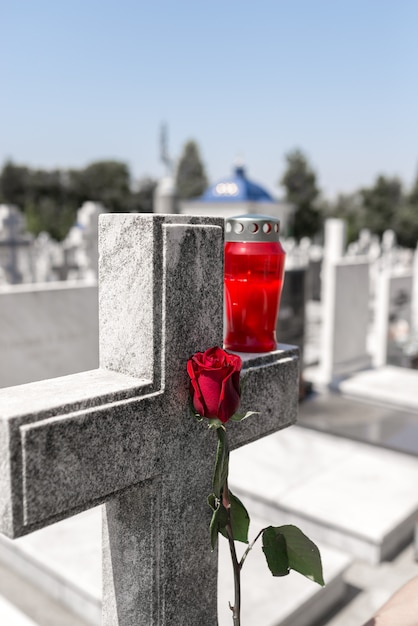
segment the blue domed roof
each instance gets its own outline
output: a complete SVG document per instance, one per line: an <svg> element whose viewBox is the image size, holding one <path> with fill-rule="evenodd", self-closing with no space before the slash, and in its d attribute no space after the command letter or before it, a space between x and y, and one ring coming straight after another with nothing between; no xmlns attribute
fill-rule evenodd
<svg viewBox="0 0 418 626"><path fill-rule="evenodd" d="M246 176L245 170L243 166L237 166L232 176L223 178L207 189L203 195L198 200L205 202L241 202L245 201L258 202L274 202L274 200L268 192L260 186L250 181Z"/></svg>

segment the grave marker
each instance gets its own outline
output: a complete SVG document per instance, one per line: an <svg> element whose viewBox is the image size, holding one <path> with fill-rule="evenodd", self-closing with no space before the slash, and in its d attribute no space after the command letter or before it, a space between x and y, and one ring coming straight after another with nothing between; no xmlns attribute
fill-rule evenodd
<svg viewBox="0 0 418 626"><path fill-rule="evenodd" d="M7 282L14 284L20 283L27 280L28 275L33 273L29 263L30 247L32 240L30 236L22 234L24 223L24 217L15 206L1 205L3 218L0 222L0 263L7 276ZM22 249L26 251L26 259L20 258ZM26 263L22 262L24 259Z"/></svg>
<svg viewBox="0 0 418 626"><path fill-rule="evenodd" d="M411 336L413 321L412 311L413 273L403 270L384 266L379 275L377 281L375 312L375 336L374 367L381 367L388 364L401 366L407 364L408 359L403 350Z"/></svg>
<svg viewBox="0 0 418 626"><path fill-rule="evenodd" d="M345 243L345 223L339 219L330 219L325 221L325 248L322 275L322 301L323 309L321 355L319 382L325 385L333 385L339 378L369 366L371 361L367 351L367 337L369 318L369 261L364 257L344 257Z"/></svg>
<svg viewBox="0 0 418 626"><path fill-rule="evenodd" d="M99 313L101 357L100 369L0 391L0 530L14 538L104 502L103 545L104 595L103 626L216 625L217 554L210 552L208 534L210 510L205 501L210 492L215 436L189 416L186 361L195 351L222 344L223 240L223 219L121 214L102 216L100 234L100 274ZM298 350L284 345L273 353L243 357L247 380L242 399L242 410L260 410L261 416L231 426L228 432L232 449L294 423L297 410L298 386Z"/></svg>
<svg viewBox="0 0 418 626"><path fill-rule="evenodd" d="M413 276L412 297L412 324L413 332L418 336L418 243L414 253L412 271Z"/></svg>

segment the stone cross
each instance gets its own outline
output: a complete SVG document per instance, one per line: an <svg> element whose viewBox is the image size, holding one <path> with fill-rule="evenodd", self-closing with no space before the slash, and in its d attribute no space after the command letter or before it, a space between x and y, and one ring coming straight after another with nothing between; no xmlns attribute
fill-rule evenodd
<svg viewBox="0 0 418 626"><path fill-rule="evenodd" d="M99 244L100 248L99 314L100 320L100 369L0 390L0 531L15 538L104 502L103 520L103 626L217 625L217 553L210 550L208 530L210 511L205 499L210 490L217 435L189 415L186 363L191 354L222 343L223 297L223 219L172 215L110 214L101 216ZM261 415L230 426L231 447L240 446L295 422L298 398L298 351L287 345L272 353L244 357L244 370L247 381L242 398L242 409L260 410Z"/></svg>

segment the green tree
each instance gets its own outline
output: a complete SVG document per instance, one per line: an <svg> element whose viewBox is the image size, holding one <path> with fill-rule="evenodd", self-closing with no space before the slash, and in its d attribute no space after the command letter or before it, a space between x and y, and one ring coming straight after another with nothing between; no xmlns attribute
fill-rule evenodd
<svg viewBox="0 0 418 626"><path fill-rule="evenodd" d="M49 232L51 236L57 240L63 240L75 219L77 206L76 201L69 196L65 173L60 170L49 171L16 165L9 161L4 166L0 175L0 195L3 202L14 204L26 215L28 231L36 235L43 231Z"/></svg>
<svg viewBox="0 0 418 626"><path fill-rule="evenodd" d="M313 236L319 231L322 221L321 212L316 204L320 193L316 179L316 175L309 163L306 156L298 148L286 154L286 169L279 183L286 189L286 200L295 206L294 220L291 234L298 240L304 236Z"/></svg>
<svg viewBox="0 0 418 626"><path fill-rule="evenodd" d="M414 248L418 245L418 172L410 192L407 196L406 200L398 209L394 221L394 228L396 232L399 244L407 247Z"/></svg>
<svg viewBox="0 0 418 626"><path fill-rule="evenodd" d="M28 230L37 236L40 232L48 232L55 240L60 241L65 238L69 230L74 223L76 218L76 210L75 206L58 204L53 198L43 196L35 203L30 203L26 205L25 209Z"/></svg>
<svg viewBox="0 0 418 626"><path fill-rule="evenodd" d="M73 170L69 172L69 186L73 197L79 206L85 201L94 201L101 202L108 211L113 212L128 212L131 198L130 179L130 174L128 166L125 163L117 161L99 161L93 163L81 170Z"/></svg>
<svg viewBox="0 0 418 626"><path fill-rule="evenodd" d="M392 226L396 233L399 245L404 247L415 248L418 244L418 203L416 204L404 204L398 207L393 222Z"/></svg>
<svg viewBox="0 0 418 626"><path fill-rule="evenodd" d="M50 171L38 169L39 170L29 170L28 182L25 201L22 207L26 210L26 205L40 202L42 199L46 198L60 205L67 200L67 190L64 183L65 179L65 174L60 170L54 170Z"/></svg>
<svg viewBox="0 0 418 626"><path fill-rule="evenodd" d="M414 205L418 206L418 172L409 195L408 197L408 201L413 205Z"/></svg>
<svg viewBox="0 0 418 626"><path fill-rule="evenodd" d="M207 187L208 183L203 163L202 163L198 146L195 141L188 141L185 145L177 167L176 180L177 191L179 198L186 199L199 196L204 192Z"/></svg>
<svg viewBox="0 0 418 626"><path fill-rule="evenodd" d="M16 165L11 161L7 161L4 165L0 177L0 198L1 202L16 205L21 208L22 208L26 201L28 191L30 172L28 167Z"/></svg>
<svg viewBox="0 0 418 626"><path fill-rule="evenodd" d="M134 194L131 190L129 169L125 163L117 161L101 161L93 163L81 170L52 170L34 169L24 166L18 166L10 161L5 163L0 174L0 201L17 205L27 216L28 229L35 234L44 231L49 232L52 237L59 240L63 239L76 219L76 212L83 202L89 200L101 202L109 211L118 212L143 211L148 210L152 207L152 182Z"/></svg>
<svg viewBox="0 0 418 626"><path fill-rule="evenodd" d="M362 189L360 192L364 209L364 222L363 226L369 228L372 232L381 236L385 230L395 227L395 218L398 210L404 204L404 200L401 181L397 178L391 178L379 175L371 188Z"/></svg>
<svg viewBox="0 0 418 626"><path fill-rule="evenodd" d="M137 212L153 212L154 196L154 192L157 185L157 181L149 177L145 177L139 180L138 185L137 191L133 193L132 198L131 210Z"/></svg>

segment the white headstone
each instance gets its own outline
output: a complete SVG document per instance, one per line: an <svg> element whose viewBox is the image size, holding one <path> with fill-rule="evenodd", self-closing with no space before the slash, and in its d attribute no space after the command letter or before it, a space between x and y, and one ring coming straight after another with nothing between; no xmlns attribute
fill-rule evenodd
<svg viewBox="0 0 418 626"><path fill-rule="evenodd" d="M418 243L414 254L413 267L413 274L412 303L412 326L414 331L417 336L418 334Z"/></svg>
<svg viewBox="0 0 418 626"><path fill-rule="evenodd" d="M374 350L373 363L377 368L386 365L397 353L401 355L403 345L408 341L412 331L412 299L413 277L411 272L399 271L387 267L382 269L377 279L375 307Z"/></svg>
<svg viewBox="0 0 418 626"><path fill-rule="evenodd" d="M320 360L320 379L323 384L331 384L337 379L370 365L370 358L367 351L367 337L369 322L369 261L363 257L351 258L343 258L345 243L345 225L342 220L332 219L325 222L325 235L324 258L322 273L322 336Z"/></svg>
<svg viewBox="0 0 418 626"><path fill-rule="evenodd" d="M370 320L369 303L370 292L369 275L369 262L361 257L357 260L336 262L328 268L322 292L323 311L322 330L321 359L322 380L328 384L339 378L343 377L370 366L371 360L368 350L367 341Z"/></svg>
<svg viewBox="0 0 418 626"><path fill-rule="evenodd" d="M397 246L396 234L393 230L389 229L383 233L381 243L382 254L381 263L382 268L391 268L395 265L396 255L396 244Z"/></svg>
<svg viewBox="0 0 418 626"><path fill-rule="evenodd" d="M172 176L165 176L159 180L154 192L154 213L159 214L173 214L178 213L177 206L177 193L175 181Z"/></svg>
<svg viewBox="0 0 418 626"><path fill-rule="evenodd" d="M34 273L31 255L31 251L32 237L26 233L26 224L25 217L17 207L10 205L0 205L0 265L8 283L12 284L16 284L24 282L32 282L34 278L33 273Z"/></svg>
<svg viewBox="0 0 418 626"><path fill-rule="evenodd" d="M35 279L38 283L58 281L59 277L55 268L62 265L63 259L61 245L50 237L48 232L41 232L36 238L33 245L33 252L35 271Z"/></svg>
<svg viewBox="0 0 418 626"><path fill-rule="evenodd" d="M105 208L100 203L94 202L85 202L78 211L75 225L71 228L67 236L62 245L64 251L65 263L67 267L66 278L71 279L97 280L98 271L98 223L99 215L106 212Z"/></svg>
<svg viewBox="0 0 418 626"><path fill-rule="evenodd" d="M346 243L346 228L344 220L335 218L325 220L324 258L325 263L334 262L340 259L344 256Z"/></svg>

